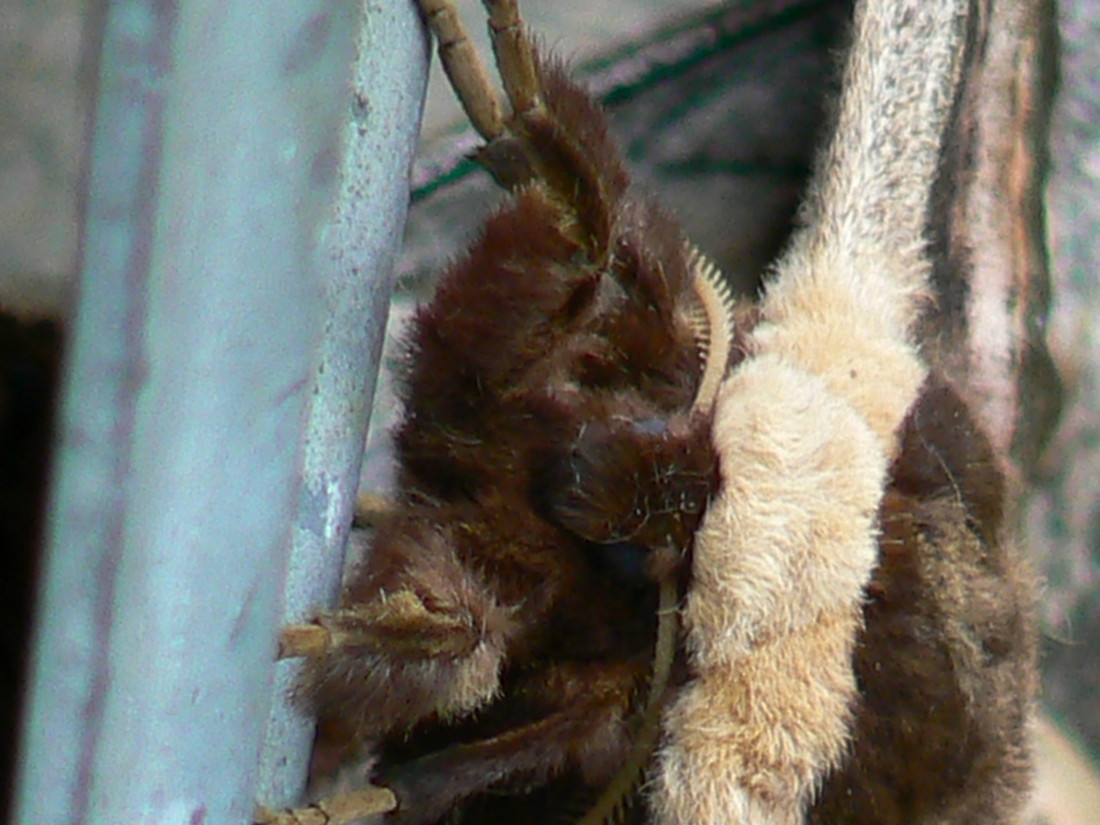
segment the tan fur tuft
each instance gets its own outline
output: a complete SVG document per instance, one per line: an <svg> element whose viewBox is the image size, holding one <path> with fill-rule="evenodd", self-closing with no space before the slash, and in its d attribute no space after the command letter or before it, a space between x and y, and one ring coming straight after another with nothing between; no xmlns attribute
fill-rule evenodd
<svg viewBox="0 0 1100 825"><path fill-rule="evenodd" d="M896 432L925 378L926 368L907 338L906 327L893 326L896 320L913 317L914 297L903 292L862 300L856 288L846 289L849 277L858 288L858 274L840 271L793 280L777 280L766 296L764 311L767 322L757 327L754 337L760 351L781 354L785 361L825 380L831 392L848 401L867 420L883 448L893 454ZM898 304L910 307L907 315L896 308Z"/></svg>
<svg viewBox="0 0 1100 825"><path fill-rule="evenodd" d="M887 463L877 437L850 404L832 394L824 380L788 366L773 355L749 360L723 384L717 402L713 437L722 462L722 493L709 509L696 539L693 584L684 610L694 678L665 716L667 744L661 753L653 801L659 823L792 822L808 803L824 769L838 761L846 741L848 710L855 687L850 661L859 622L859 596L875 561L875 517ZM728 811L757 812L747 819L732 818Z"/></svg>
<svg viewBox="0 0 1100 825"><path fill-rule="evenodd" d="M899 451L898 432L928 373L912 339L912 329L928 290L924 229L946 118L954 95L967 3L962 0L871 0L858 4L835 135L823 155L797 232L768 286L750 348L755 357L742 364L720 388L712 434L721 464L721 486L696 537L691 585L685 611L692 678L666 715L666 742L659 758L650 803L661 825L794 825L803 821L814 794L845 754L857 691L852 656L862 624L862 602L877 556L876 517L891 460Z"/></svg>

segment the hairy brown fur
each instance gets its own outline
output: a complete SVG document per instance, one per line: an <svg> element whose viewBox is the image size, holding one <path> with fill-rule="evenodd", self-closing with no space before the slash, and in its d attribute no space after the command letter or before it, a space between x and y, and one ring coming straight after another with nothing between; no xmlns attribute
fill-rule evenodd
<svg viewBox="0 0 1100 825"><path fill-rule="evenodd" d="M374 743L383 756L379 777L399 793L401 822L432 822L469 797L500 787L522 789L571 778L566 807L580 811L628 756L633 722L652 666L657 591L646 572L656 565L679 573L713 482L715 463L707 412L692 408L703 369L696 326L695 257L677 225L655 203L632 189L598 110L556 64L537 62L537 108L512 116L508 133L491 142L482 161L516 189L512 200L487 222L481 237L447 275L412 325L404 374L405 418L397 435L401 493L395 513L379 527L369 563L348 584L343 608L320 621L355 641L312 665L303 693L324 718L338 718L359 741Z"/></svg>
<svg viewBox="0 0 1100 825"><path fill-rule="evenodd" d="M907 420L891 486L880 509L880 559L863 609L865 621L854 661L861 692L852 724L852 751L824 788L809 820L815 825L840 822L891 825L916 822L999 823L1018 822L1031 777L1027 727L1036 683L1033 575L1007 537L1011 528L1002 519L1004 481L995 454L956 391L938 376L932 376Z"/></svg>

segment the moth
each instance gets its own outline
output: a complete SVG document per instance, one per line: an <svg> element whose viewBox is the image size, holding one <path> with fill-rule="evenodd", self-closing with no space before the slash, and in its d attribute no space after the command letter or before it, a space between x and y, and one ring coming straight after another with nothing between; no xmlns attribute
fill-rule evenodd
<svg viewBox="0 0 1100 825"><path fill-rule="evenodd" d="M501 106L449 0L420 0L452 85L485 144L476 158L511 195L412 322L403 382L404 418L397 433L400 495L377 525L370 560L349 580L341 607L282 633L284 654L311 657L300 692L327 732L370 765L369 787L258 822L342 822L376 814L393 823L561 822L742 823L1008 823L1016 820L1030 779L1026 729L1035 683L1032 577L1006 536L1004 464L949 373L927 358L925 317L931 298L928 223L948 118L959 99L961 57L974 22L968 0L868 0L858 4L831 138L822 151L796 229L756 302L735 302L672 217L632 184L598 107L525 32L514 0L484 2L508 111Z"/></svg>

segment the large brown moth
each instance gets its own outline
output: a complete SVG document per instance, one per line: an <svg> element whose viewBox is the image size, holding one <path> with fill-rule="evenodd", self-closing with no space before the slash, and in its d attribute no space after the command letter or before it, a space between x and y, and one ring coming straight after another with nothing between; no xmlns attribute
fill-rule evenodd
<svg viewBox="0 0 1100 825"><path fill-rule="evenodd" d="M371 558L348 583L342 607L283 633L284 653L312 657L301 692L323 724L373 766L369 782L385 790L332 797L309 809L261 816L265 822L341 822L379 812L390 822L915 823L1008 823L1017 818L1029 775L1025 728L1034 689L1030 579L1004 534L1004 467L950 376L925 360L916 327L931 294L928 221L948 120L959 99L961 57L977 24L967 0L865 0L857 8L832 138L822 152L796 230L756 304L736 305L672 218L631 183L598 108L524 32L514 0L487 0L490 30L509 110L504 114L448 0L420 0L453 85L485 145L477 158L512 195L414 319L404 380L405 416L397 434L400 496L377 526Z"/></svg>

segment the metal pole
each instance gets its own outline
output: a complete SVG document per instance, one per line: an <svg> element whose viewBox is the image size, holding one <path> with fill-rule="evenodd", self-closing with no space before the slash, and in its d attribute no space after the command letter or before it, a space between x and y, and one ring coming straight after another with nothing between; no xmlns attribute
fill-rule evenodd
<svg viewBox="0 0 1100 825"><path fill-rule="evenodd" d="M325 232L323 269L327 287L328 311L306 436L301 491L286 586L286 622L300 621L333 604L337 597L386 324L396 255L399 251L409 200L410 168L415 154L428 67L428 42L414 2L393 0L384 4L364 2L353 88L349 96L344 156L336 212ZM313 720L288 700L301 663L289 661L278 666L274 701L261 765L259 798L270 807L295 805L302 793L313 736Z"/></svg>
<svg viewBox="0 0 1100 825"><path fill-rule="evenodd" d="M15 812L19 825L244 823L253 811L260 737L269 702L288 526L298 508L299 440L323 309L315 240L336 184L341 99L351 53L355 5L321 0L261 4L245 0L114 0L107 10L83 236L80 296L71 331L53 491Z"/></svg>

